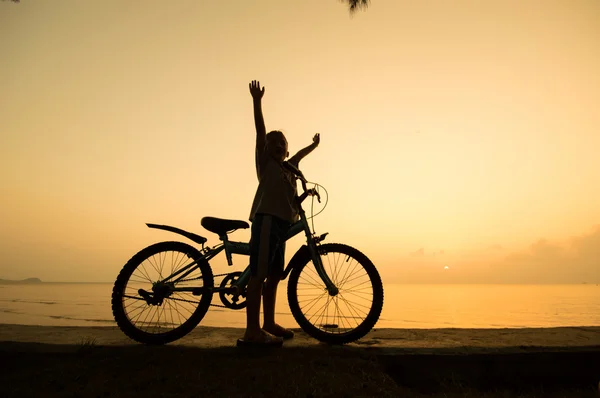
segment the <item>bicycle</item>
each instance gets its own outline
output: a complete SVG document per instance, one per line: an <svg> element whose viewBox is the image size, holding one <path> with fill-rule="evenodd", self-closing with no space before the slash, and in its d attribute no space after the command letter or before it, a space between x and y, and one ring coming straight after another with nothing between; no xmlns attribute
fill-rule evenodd
<svg viewBox="0 0 600 398"><path fill-rule="evenodd" d="M200 245L200 249L180 241L167 241L154 244L139 251L124 265L114 284L111 300L112 312L117 325L130 338L143 344L166 344L183 337L198 325L210 307L214 294L218 293L223 305L211 304L237 310L245 308L245 289L250 276L250 266L243 270L214 276L209 261L224 250L229 267L233 265L232 254L250 256L249 243L229 240L229 234L239 229L250 228L246 221L203 217L200 223L205 229L218 235L221 242L213 247L205 246L205 237L171 226L146 223L148 227L177 233ZM309 195L321 202L318 184L308 182L299 170L295 169L297 178L302 182L303 194L296 196L300 219L289 227L287 240L302 232L306 234L306 243L295 252L284 270L282 280L288 278L287 295L291 312L299 326L312 337L329 344L345 344L358 340L368 333L378 321L383 305L383 287L379 273L369 258L358 250L348 245L336 243L322 243L328 233L316 236L310 227L302 203ZM215 286L214 277L225 276L219 285ZM314 184L314 188L307 189L307 183ZM314 219L314 210L309 219ZM341 314L343 309L349 314Z"/></svg>

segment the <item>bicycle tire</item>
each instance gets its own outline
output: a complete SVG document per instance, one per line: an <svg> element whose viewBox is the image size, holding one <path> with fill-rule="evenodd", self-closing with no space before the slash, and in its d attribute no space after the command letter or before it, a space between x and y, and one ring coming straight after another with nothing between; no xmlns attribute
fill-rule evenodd
<svg viewBox="0 0 600 398"><path fill-rule="evenodd" d="M341 345L353 342L365 336L376 324L382 311L384 298L383 286L379 273L370 259L357 249L347 245L335 243L330 243L318 246L318 251L328 275L340 290L339 294L331 299L325 288L325 286L313 267L307 268L312 262L308 251L294 263L288 284L288 300L291 312L300 327L311 336L322 342ZM372 298L368 311L362 321L354 326L343 328L335 327L335 313L333 317L334 324L328 325L328 314L325 316L326 320L324 324L318 325L318 320L323 318L323 313L313 322L314 317L307 314L316 304L316 300L309 297L319 296L319 290L323 291L322 295L327 301L327 305L338 297L335 303L335 309L339 310L340 300L353 314L350 318L355 318L358 310L345 299L340 296L345 293L350 293L351 288L344 285L354 281L346 274L349 267L357 268L357 264L361 266L369 282ZM301 305L298 291L303 272L310 276L303 285L313 284L316 294L308 295L308 299L302 301L315 301L311 308L302 307ZM331 265L328 261L331 254L333 259L337 253L337 260L345 259L344 263L349 263L350 259L355 260L356 264L348 266L343 275L339 272L331 271ZM366 293L356 291L352 293L361 297ZM338 321L344 322L344 317L338 316ZM366 281L359 285L365 285L366 290Z"/></svg>
<svg viewBox="0 0 600 398"><path fill-rule="evenodd" d="M181 254L196 261L199 267L195 272L200 274L197 280L201 279L203 288L211 288L215 285L212 271L208 262L202 258L200 252L190 245L180 242L160 242L143 249L132 257L121 270L114 284L111 300L111 305L114 318L119 328L130 338L141 343L153 345L161 345L180 339L194 329L200 322L208 310L212 299L212 293L202 293L197 304L192 303L186 311L191 314L189 318L176 327L169 330L162 331L161 323L161 314L158 308L163 307L163 315L167 306L176 309L179 320L182 314L178 302L187 303L192 300L164 298L166 300L172 299L173 303L168 302L158 306L149 305L141 296L135 297L138 292L134 287L128 287L129 282L147 285L151 291L152 281L149 275L148 267L144 264L152 264L151 258L169 252ZM148 327L144 330L127 311L132 304L125 304L125 299L131 299L137 306L131 310L145 310L144 303L152 312L152 307L156 307L158 318L155 328L158 328L159 332L150 332ZM136 271L142 267L144 272L140 272L141 278L138 274L132 279ZM141 279L147 278L150 283L137 281L137 277ZM171 324L175 321L171 312ZM163 321L168 325L169 321L168 317ZM159 275L162 274L163 269L161 264ZM150 314L145 314L144 323ZM157 266L153 265L154 270L158 271ZM198 283L194 282L194 288ZM185 293L174 293L180 295ZM150 318L154 320L154 315Z"/></svg>

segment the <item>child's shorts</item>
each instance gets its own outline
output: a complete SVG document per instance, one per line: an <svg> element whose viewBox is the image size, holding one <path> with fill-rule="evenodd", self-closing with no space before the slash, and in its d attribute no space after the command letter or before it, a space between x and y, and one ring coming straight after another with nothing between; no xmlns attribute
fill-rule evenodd
<svg viewBox="0 0 600 398"><path fill-rule="evenodd" d="M282 272L284 267L286 238L290 223L275 216L261 213L255 215L251 228L250 249L250 266L252 275L263 279L270 275L276 274Z"/></svg>

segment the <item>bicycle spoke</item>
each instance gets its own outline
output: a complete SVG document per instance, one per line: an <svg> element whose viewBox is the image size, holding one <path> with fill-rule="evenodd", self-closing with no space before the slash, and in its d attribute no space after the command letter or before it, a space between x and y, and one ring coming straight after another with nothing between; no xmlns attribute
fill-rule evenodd
<svg viewBox="0 0 600 398"><path fill-rule="evenodd" d="M359 302L368 303L372 301L372 292L358 292L362 294L357 294L357 292L351 292L345 291L343 295L342 296L353 302Z"/></svg>
<svg viewBox="0 0 600 398"><path fill-rule="evenodd" d="M353 313L357 318L364 318L368 314L368 310L371 308L348 300L343 297L340 297L340 301L341 299L352 314ZM366 311L363 310L366 309Z"/></svg>
<svg viewBox="0 0 600 398"><path fill-rule="evenodd" d="M339 282L340 286L343 286L353 274L356 267L360 266L360 265L357 261L352 267L351 271L349 273L345 273L344 278ZM350 269L350 267L347 268Z"/></svg>
<svg viewBox="0 0 600 398"><path fill-rule="evenodd" d="M326 303L321 306L308 320L311 321L314 316L317 316L317 319L319 319L318 315L322 309L326 306L327 302L326 300ZM309 313L310 313L310 309L306 312Z"/></svg>
<svg viewBox="0 0 600 398"><path fill-rule="evenodd" d="M133 306L131 305L138 304L133 307L131 312L128 313L129 318L133 321L139 318L143 312L147 309L147 305L144 301L144 303L133 303L127 306L128 307Z"/></svg>
<svg viewBox="0 0 600 398"><path fill-rule="evenodd" d="M154 271L158 272L158 267L154 258L156 256L153 256L147 259L147 260L150 265L153 269ZM147 274L149 274L144 263L142 263L144 272ZM158 257L160 260L160 254L159 252ZM152 280L151 278L148 279Z"/></svg>
<svg viewBox="0 0 600 398"><path fill-rule="evenodd" d="M320 277L316 271L316 270L312 268L307 271L309 275L305 275L304 278L306 278L310 277L310 280L313 281L311 284L316 287L321 287L321 286L325 287ZM311 275L311 273L313 274L315 275Z"/></svg>
<svg viewBox="0 0 600 398"><path fill-rule="evenodd" d="M306 310L309 311L316 305L318 301L326 295L329 295L326 292L321 295L320 296L310 300L310 304L311 303L313 304ZM303 307L306 308L306 307L307 306Z"/></svg>
<svg viewBox="0 0 600 398"><path fill-rule="evenodd" d="M132 278L130 278L130 281L133 282L142 284L146 284L150 283L151 286L151 280L149 279L143 280L135 279L132 274Z"/></svg>
<svg viewBox="0 0 600 398"><path fill-rule="evenodd" d="M341 311L340 312L339 299L337 296L334 302L336 307L336 311L338 314L338 320L339 322L342 326L342 328L337 327L339 328L338 329L344 330L347 329L351 329L348 327L344 327L344 321L346 320L345 317L340 315Z"/></svg>
<svg viewBox="0 0 600 398"><path fill-rule="evenodd" d="M145 311L141 311L143 312L139 315L141 316L145 312L146 312L146 316L145 316L143 321L137 324L139 324L144 325L148 323L147 320L151 313L155 311L156 307L149 307L147 312ZM151 321L154 317L153 314L150 318Z"/></svg>
<svg viewBox="0 0 600 398"><path fill-rule="evenodd" d="M337 272L336 279L336 285L340 284L340 280L341 278L343 281L343 276L340 278L340 272L341 274L342 270L347 273L348 267L343 265L348 262L349 258L349 257L344 258L342 253L338 253L337 258L334 256L335 265L338 270Z"/></svg>
<svg viewBox="0 0 600 398"><path fill-rule="evenodd" d="M163 306L172 308L175 310L177 316L179 316L180 315L177 308L177 304L178 303L174 302L175 305L172 305L171 301L166 300ZM169 314L171 319L171 323L172 325L181 324L181 322L177 323L175 323L175 321L173 317L174 314L173 313L174 311L169 311Z"/></svg>
<svg viewBox="0 0 600 398"><path fill-rule="evenodd" d="M327 313L328 315L329 303L331 300L331 296L328 295L324 305L324 309L320 316L320 317L317 318L317 320L316 324L326 325L327 323L327 319L324 323L322 320L324 316L326 316Z"/></svg>
<svg viewBox="0 0 600 398"><path fill-rule="evenodd" d="M348 277L346 281L343 282L340 286L340 288L353 281L356 281L357 279L367 277L367 282L371 282L370 281L368 278L368 274L363 274L352 278Z"/></svg>
<svg viewBox="0 0 600 398"><path fill-rule="evenodd" d="M164 253L159 253L158 257L159 261L159 265L157 269L158 275L158 279L161 280L163 279L162 274L162 269L163 271L165 261L168 254L163 252ZM160 316L159 314L159 318L160 320Z"/></svg>
<svg viewBox="0 0 600 398"><path fill-rule="evenodd" d="M181 268L183 268L182 264L184 264L187 260L187 256L184 254L182 254L182 261L178 262L176 266L171 268L171 274L175 273L176 272Z"/></svg>
<svg viewBox="0 0 600 398"><path fill-rule="evenodd" d="M194 312L189 310L189 302L187 305L176 300L169 299L165 300L165 304L171 309L170 313L171 319L172 324L182 325L182 319L187 319L186 312L190 317ZM174 317L175 316L178 322L175 322Z"/></svg>
<svg viewBox="0 0 600 398"><path fill-rule="evenodd" d="M143 262L141 265L141 269L139 269L139 271L141 275L141 277L146 278L142 281L144 282L148 282L152 283L152 278L148 275L150 275L146 269L145 265ZM138 269L135 270L138 271Z"/></svg>
<svg viewBox="0 0 600 398"><path fill-rule="evenodd" d="M170 273L173 274L179 270L181 268L183 268L182 264L186 264L188 256L184 253L177 253L177 261L173 261L174 266L173 264L171 267Z"/></svg>
<svg viewBox="0 0 600 398"><path fill-rule="evenodd" d="M345 261L343 261L341 265L340 263L340 271L339 271L340 273L342 269L344 269L344 273L342 277L340 278L339 279L339 274L338 272L337 284L340 285L342 284L345 279L349 269L351 268L349 266L345 266L345 267L342 265L348 262L348 260ZM338 256L338 258L340 257L342 256Z"/></svg>

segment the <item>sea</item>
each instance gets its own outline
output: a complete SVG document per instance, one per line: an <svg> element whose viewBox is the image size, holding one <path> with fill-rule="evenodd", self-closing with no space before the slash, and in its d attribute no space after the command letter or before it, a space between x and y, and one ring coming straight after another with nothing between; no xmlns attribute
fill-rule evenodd
<svg viewBox="0 0 600 398"><path fill-rule="evenodd" d="M384 306L376 328L526 328L575 326L600 326L600 284L525 285L497 284L486 285L470 284L384 284ZM9 324L70 326L116 326L111 310L112 283L53 283L45 282L37 284L12 284L0 285L0 323ZM234 310L212 306L199 325L225 327L245 327L245 310ZM276 308L276 320L286 327L298 327L289 309L286 293L286 283L282 282L278 294ZM218 294L213 296L213 304L221 304Z"/></svg>

